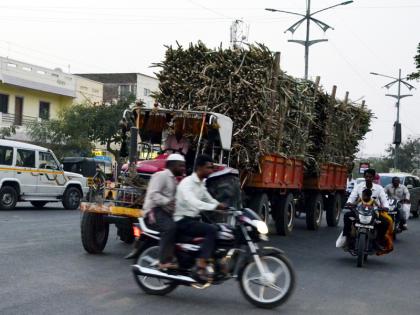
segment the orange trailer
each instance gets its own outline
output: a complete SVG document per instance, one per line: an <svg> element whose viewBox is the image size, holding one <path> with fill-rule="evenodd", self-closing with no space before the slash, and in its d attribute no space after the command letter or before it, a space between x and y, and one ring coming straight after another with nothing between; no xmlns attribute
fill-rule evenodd
<svg viewBox="0 0 420 315"><path fill-rule="evenodd" d="M321 224L323 211L326 210L326 218L329 226L336 226L339 220L347 181L347 168L341 165L329 163L320 165L320 171L318 176L306 176L304 168L304 162L299 159L289 158L279 155L270 154L262 157L259 164L259 171L255 173L241 172L241 182L242 188L245 193L245 201L248 206L256 211L267 221L270 213L275 223L277 231L280 235L288 235L293 229L295 217L302 212L306 213L306 223L308 229L317 230Z"/></svg>

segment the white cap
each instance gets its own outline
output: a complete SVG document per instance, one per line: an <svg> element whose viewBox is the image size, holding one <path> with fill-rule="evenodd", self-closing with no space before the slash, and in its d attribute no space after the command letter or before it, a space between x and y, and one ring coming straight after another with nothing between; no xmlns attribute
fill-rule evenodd
<svg viewBox="0 0 420 315"><path fill-rule="evenodd" d="M168 156L167 161L178 161L185 162L185 159L183 155L177 153L173 153Z"/></svg>

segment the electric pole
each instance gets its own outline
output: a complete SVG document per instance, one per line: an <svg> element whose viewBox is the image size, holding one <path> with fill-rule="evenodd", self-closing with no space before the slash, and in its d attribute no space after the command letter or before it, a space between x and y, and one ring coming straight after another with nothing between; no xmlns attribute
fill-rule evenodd
<svg viewBox="0 0 420 315"><path fill-rule="evenodd" d="M405 97L414 96L410 94L401 95L401 84L404 84L410 91L416 88L401 78L401 69L399 69L399 73L398 78L373 72L369 74L389 78L394 80L384 86L387 90L388 89L398 82L398 91L396 95L392 94L386 94L386 96L392 97L396 99L397 116L394 125L394 135L393 144L395 144L394 164L394 168L398 170L398 150L402 140L402 136L400 120L400 100Z"/></svg>
<svg viewBox="0 0 420 315"><path fill-rule="evenodd" d="M313 22L320 28L325 32L329 29L333 29L334 28L321 21L313 17L316 14L338 6L347 5L354 1L347 1L325 8L311 13L311 0L306 0L306 14L268 8L264 9L273 12L277 12L291 14L301 16L302 18L287 29L284 33L289 31L293 34L306 20L306 40L289 40L287 41L303 45L305 48L305 74L304 78L308 79L309 53L309 47L314 44L322 42L328 41L328 39L322 39L310 40L310 22Z"/></svg>

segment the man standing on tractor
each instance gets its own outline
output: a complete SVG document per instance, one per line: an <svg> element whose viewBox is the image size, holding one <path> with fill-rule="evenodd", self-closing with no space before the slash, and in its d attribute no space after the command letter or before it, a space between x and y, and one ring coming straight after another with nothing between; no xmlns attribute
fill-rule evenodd
<svg viewBox="0 0 420 315"><path fill-rule="evenodd" d="M177 267L173 260L173 254L176 232L176 225L173 219L173 215L175 210L175 196L177 184L176 176L183 176L185 173L185 158L180 154L175 153L168 156L166 163L166 169L157 173L153 174L149 182L143 207L144 214L148 219L148 223L160 232L160 249L159 258L160 262L159 269L172 269ZM136 258L139 254L138 243L135 243L133 251L125 259Z"/></svg>

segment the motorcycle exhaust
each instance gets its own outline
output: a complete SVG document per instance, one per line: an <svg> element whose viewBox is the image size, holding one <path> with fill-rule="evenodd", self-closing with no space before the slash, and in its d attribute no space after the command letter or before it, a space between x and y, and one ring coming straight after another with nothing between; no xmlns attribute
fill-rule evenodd
<svg viewBox="0 0 420 315"><path fill-rule="evenodd" d="M162 271L150 268L144 267L142 267L136 264L137 265L132 265L132 270L135 275L146 276L148 276L162 279L173 280L186 284L192 285L193 284L197 284L197 281L192 278L188 276L182 275L175 275L166 273Z"/></svg>

